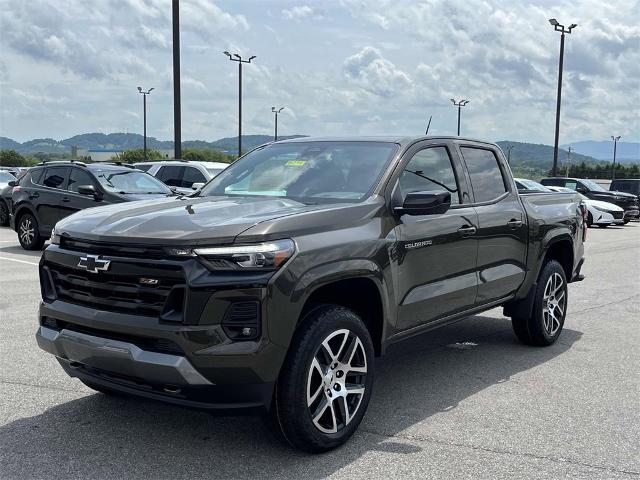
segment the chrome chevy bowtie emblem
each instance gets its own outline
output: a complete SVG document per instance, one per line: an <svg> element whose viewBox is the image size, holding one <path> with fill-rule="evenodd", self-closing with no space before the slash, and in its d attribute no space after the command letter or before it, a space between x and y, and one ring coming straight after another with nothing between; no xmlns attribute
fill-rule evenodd
<svg viewBox="0 0 640 480"><path fill-rule="evenodd" d="M94 273L98 273L100 271L108 271L111 261L102 259L99 255L86 255L85 257L81 257L77 265L78 267L83 268L90 272Z"/></svg>

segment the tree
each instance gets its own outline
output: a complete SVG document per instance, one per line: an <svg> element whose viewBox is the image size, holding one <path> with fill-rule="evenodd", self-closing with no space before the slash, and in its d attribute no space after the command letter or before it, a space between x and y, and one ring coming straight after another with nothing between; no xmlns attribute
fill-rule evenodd
<svg viewBox="0 0 640 480"><path fill-rule="evenodd" d="M147 150L147 157L145 160L144 149L134 149L132 150L126 150L120 154L116 154L111 160L125 163L134 163L146 161L152 161L163 160L165 159L159 151L155 150Z"/></svg>
<svg viewBox="0 0 640 480"><path fill-rule="evenodd" d="M184 149L183 152L183 159L187 160L230 163L235 159L235 157L216 150L208 149Z"/></svg>
<svg viewBox="0 0 640 480"><path fill-rule="evenodd" d="M24 167L32 165L27 159L14 150L0 150L0 166L15 167Z"/></svg>

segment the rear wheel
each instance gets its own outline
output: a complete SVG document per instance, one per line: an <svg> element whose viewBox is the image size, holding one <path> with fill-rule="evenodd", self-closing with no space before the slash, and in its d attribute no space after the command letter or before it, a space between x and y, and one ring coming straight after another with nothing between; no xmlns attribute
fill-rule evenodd
<svg viewBox="0 0 640 480"><path fill-rule="evenodd" d="M277 384L272 414L283 436L293 447L310 452L321 452L335 448L346 442L358 427L368 406L373 382L374 350L370 335L362 320L352 311L341 306L323 305L309 312L299 326Z"/></svg>
<svg viewBox="0 0 640 480"><path fill-rule="evenodd" d="M529 318L514 316L512 320L513 329L519 340L526 344L540 346L547 346L553 344L561 334L566 315L568 292L566 276L563 268L557 261L551 260L545 265L540 274L534 295L534 302L532 312Z"/></svg>
<svg viewBox="0 0 640 480"><path fill-rule="evenodd" d="M0 200L0 226L7 226L9 223L9 212L8 207L5 201L1 199Z"/></svg>
<svg viewBox="0 0 640 480"><path fill-rule="evenodd" d="M45 240L39 233L38 224L34 216L29 213L25 213L20 217L18 225L18 236L19 242L23 249L28 250L40 250L44 244Z"/></svg>

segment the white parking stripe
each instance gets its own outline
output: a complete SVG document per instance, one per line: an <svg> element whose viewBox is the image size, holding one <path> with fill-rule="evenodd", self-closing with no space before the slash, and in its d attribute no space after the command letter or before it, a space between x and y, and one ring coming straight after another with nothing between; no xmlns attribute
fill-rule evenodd
<svg viewBox="0 0 640 480"><path fill-rule="evenodd" d="M30 262L22 260L4 257L2 256L0 256L0 260L5 260L32 265L38 266L40 264L38 263Z"/></svg>

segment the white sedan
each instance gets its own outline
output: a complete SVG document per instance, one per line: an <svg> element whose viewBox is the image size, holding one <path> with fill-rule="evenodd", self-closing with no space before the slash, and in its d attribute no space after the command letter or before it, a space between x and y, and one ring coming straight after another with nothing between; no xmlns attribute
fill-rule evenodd
<svg viewBox="0 0 640 480"><path fill-rule="evenodd" d="M588 209L587 226L597 225L598 227L605 228L612 224L619 225L624 225L624 209L612 203L590 199L585 196L580 194ZM568 192L575 193L574 190L564 187L547 186L548 189L558 192Z"/></svg>

